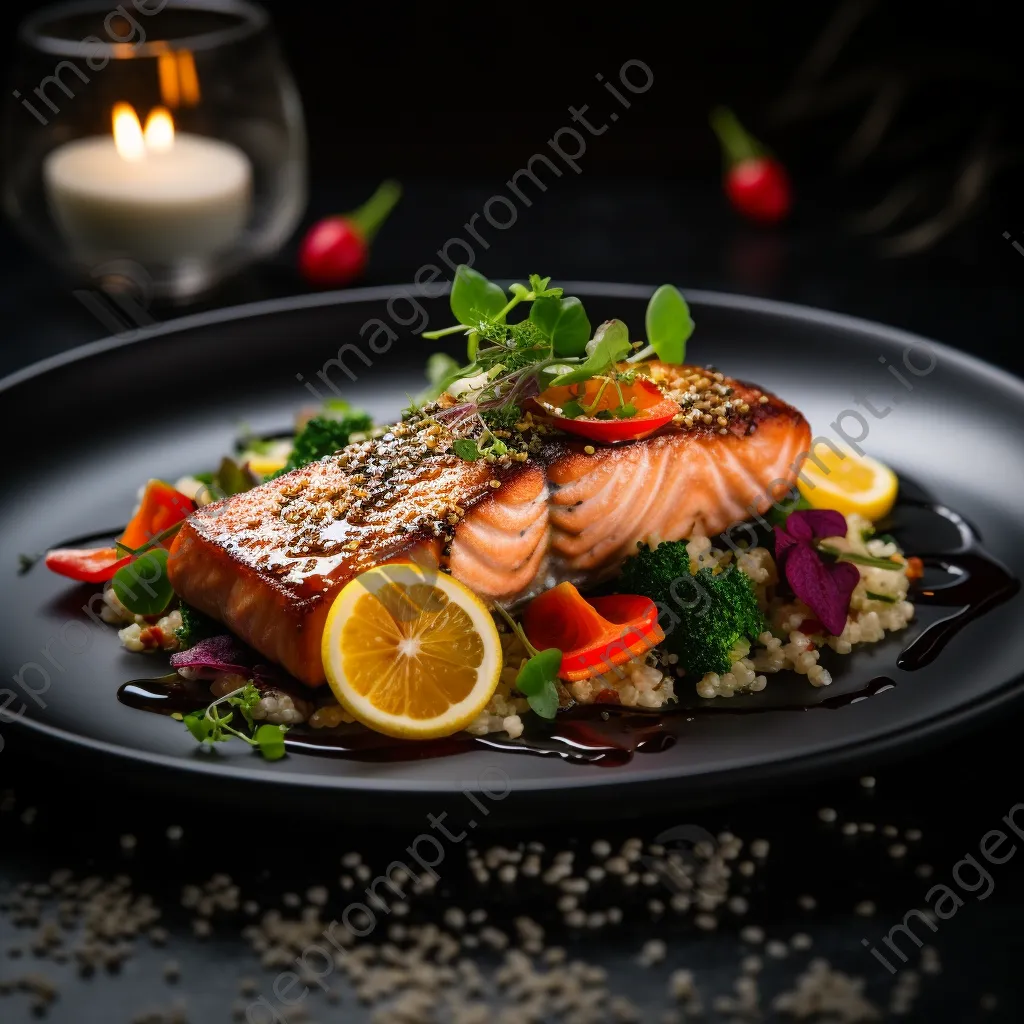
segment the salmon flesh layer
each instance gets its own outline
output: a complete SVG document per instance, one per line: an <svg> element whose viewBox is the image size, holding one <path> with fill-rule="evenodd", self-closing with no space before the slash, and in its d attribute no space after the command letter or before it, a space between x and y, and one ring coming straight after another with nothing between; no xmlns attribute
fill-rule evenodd
<svg viewBox="0 0 1024 1024"><path fill-rule="evenodd" d="M319 643L333 598L348 581L368 568L390 562L415 560L444 568L486 600L512 604L566 579L583 585L611 576L639 544L714 535L763 511L793 483L810 441L810 428L799 411L755 387L694 368L653 363L647 369L681 404L677 420L647 439L586 452L587 442L542 429L512 435L521 448L515 459L465 461L449 451L453 435L443 412L427 410L374 439L355 444L318 462L194 512L176 536L169 563L170 580L181 599L219 620L241 639L309 685L325 682Z"/></svg>

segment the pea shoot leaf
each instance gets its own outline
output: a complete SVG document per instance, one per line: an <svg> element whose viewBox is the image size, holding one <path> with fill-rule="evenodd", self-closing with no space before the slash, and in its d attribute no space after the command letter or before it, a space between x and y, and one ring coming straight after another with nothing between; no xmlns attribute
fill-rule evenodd
<svg viewBox="0 0 1024 1024"><path fill-rule="evenodd" d="M587 359L573 370L559 375L551 382L553 386L561 386L585 381L598 374L625 357L631 350L627 326L620 320L610 320L603 323L597 330L592 340L586 344Z"/></svg>
<svg viewBox="0 0 1024 1024"><path fill-rule="evenodd" d="M460 265L457 269L450 295L450 305L453 313L459 323L468 326L473 325L482 318L494 317L504 309L508 301L504 290L467 265Z"/></svg>
<svg viewBox="0 0 1024 1024"><path fill-rule="evenodd" d="M679 290L672 285L664 284L657 289L651 297L646 311L645 324L648 342L660 359L669 363L680 364L684 361L687 342L695 327L686 301Z"/></svg>
<svg viewBox="0 0 1024 1024"><path fill-rule="evenodd" d="M563 655L558 648L549 648L531 657L523 666L516 679L516 687L527 699L532 710L541 717L553 720L559 707L559 696L557 684L558 673Z"/></svg>
<svg viewBox="0 0 1024 1024"><path fill-rule="evenodd" d="M460 438L455 441L453 445L454 452L457 456L465 461L472 462L477 460L480 456L480 452L476 441L470 438Z"/></svg>
<svg viewBox="0 0 1024 1024"><path fill-rule="evenodd" d="M256 729L254 736L255 742L264 758L269 761L274 761L284 757L286 752L285 743L285 731L281 726L267 723L260 726Z"/></svg>
<svg viewBox="0 0 1024 1024"><path fill-rule="evenodd" d="M572 296L563 298L552 295L540 295L531 305L529 319L540 328L551 341L556 355L568 357L583 355L591 335L591 325L580 300Z"/></svg>
<svg viewBox="0 0 1024 1024"><path fill-rule="evenodd" d="M134 614L146 616L158 615L167 608L174 596L167 572L168 551L163 548L154 548L145 552L117 571L112 580L112 589L125 608Z"/></svg>

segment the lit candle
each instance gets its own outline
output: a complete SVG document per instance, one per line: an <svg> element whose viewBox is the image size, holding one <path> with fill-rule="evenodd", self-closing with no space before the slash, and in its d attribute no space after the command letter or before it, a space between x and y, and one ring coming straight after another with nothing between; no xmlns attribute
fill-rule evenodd
<svg viewBox="0 0 1024 1024"><path fill-rule="evenodd" d="M132 106L119 102L113 112L113 137L94 137L71 141L56 148L44 161L44 176L48 201L55 220L77 256L84 259L121 255L146 263L167 263L207 257L231 247L246 228L250 212L252 171L248 157L235 145L208 137L176 132L169 112L161 107L151 112L144 130Z"/></svg>

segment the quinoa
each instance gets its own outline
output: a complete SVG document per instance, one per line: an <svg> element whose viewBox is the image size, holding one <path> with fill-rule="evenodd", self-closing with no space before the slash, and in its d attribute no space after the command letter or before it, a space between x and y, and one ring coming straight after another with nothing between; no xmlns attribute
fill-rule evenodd
<svg viewBox="0 0 1024 1024"><path fill-rule="evenodd" d="M914 617L914 604L908 599L909 581L903 554L896 543L871 537L871 522L856 514L847 517L847 536L829 539L829 545L841 551L904 562L902 571L855 564L861 578L852 595L846 626L840 636L802 630L816 621L813 612L799 600L788 600L774 594L779 578L773 556L767 548L755 547L739 554L735 563L751 579L769 627L748 650L740 645L728 673L707 673L695 684L698 695L704 698L729 697L736 693L761 691L767 685L767 675L788 669L805 676L813 687L830 685L833 677L819 662L821 648L826 645L839 655L849 655L856 645L881 642L888 633L905 629ZM735 553L715 548L709 538L693 538L686 547L696 569L729 564Z"/></svg>

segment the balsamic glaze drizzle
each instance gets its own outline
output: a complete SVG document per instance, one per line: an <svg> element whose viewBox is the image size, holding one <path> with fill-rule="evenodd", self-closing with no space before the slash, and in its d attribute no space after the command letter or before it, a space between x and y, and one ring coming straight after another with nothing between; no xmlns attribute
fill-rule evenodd
<svg viewBox="0 0 1024 1024"><path fill-rule="evenodd" d="M566 762L613 767L629 763L635 754L654 753L669 749L698 716L839 709L895 688L895 679L879 675L857 691L792 704L747 703L743 696L656 711L619 708L612 705L577 706L560 713L552 723L530 718L524 735L514 740L500 733L476 738L465 733L432 741L399 741L353 725L331 730L318 730L302 727L288 731L285 743L289 751L368 762L417 760L487 749L559 758ZM953 636L969 623L1017 594L1021 585L1008 569L981 548L978 534L962 516L944 506L903 498L897 507L954 525L960 542L953 550L919 555L926 567L949 577L943 584L919 586L914 596L915 604L956 609L917 633L897 658L897 668L910 672L931 663ZM154 680L133 680L120 687L117 699L130 707L163 714L192 712L212 701L206 685L166 677ZM934 521L924 526L941 527L943 523Z"/></svg>

